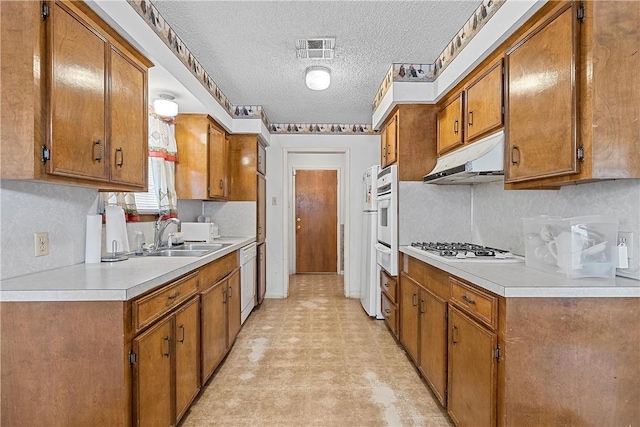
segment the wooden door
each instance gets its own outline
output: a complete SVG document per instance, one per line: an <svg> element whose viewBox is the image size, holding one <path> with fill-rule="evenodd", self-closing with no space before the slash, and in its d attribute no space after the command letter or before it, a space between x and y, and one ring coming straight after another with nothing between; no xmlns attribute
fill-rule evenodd
<svg viewBox="0 0 640 427"><path fill-rule="evenodd" d="M200 309L199 304L200 300L198 295L175 313L175 389L176 411L176 423L178 423L187 410L189 406L200 390L200 347L199 343L200 339Z"/></svg>
<svg viewBox="0 0 640 427"><path fill-rule="evenodd" d="M403 345L413 360L418 364L418 350L419 316L419 285L404 273L401 273L400 296L400 340Z"/></svg>
<svg viewBox="0 0 640 427"><path fill-rule="evenodd" d="M465 91L466 115L466 128L465 141L469 142L488 134L495 130L503 126L503 68L501 59L482 75L468 86Z"/></svg>
<svg viewBox="0 0 640 427"><path fill-rule="evenodd" d="M228 279L228 300L227 304L228 316L227 324L228 330L228 346L231 346L240 330L241 326L241 310L242 306L241 301L241 285L240 270L238 269L230 275Z"/></svg>
<svg viewBox="0 0 640 427"><path fill-rule="evenodd" d="M447 302L429 291L424 289L420 291L420 321L419 327L420 333L419 368L430 385L440 403L446 406L446 398L445 391L447 384L447 322L446 318L447 306Z"/></svg>
<svg viewBox="0 0 640 427"><path fill-rule="evenodd" d="M262 243L257 246L258 260L257 279L257 304L261 304L264 298L266 291L266 243Z"/></svg>
<svg viewBox="0 0 640 427"><path fill-rule="evenodd" d="M264 176L258 173L257 175L257 231L256 229L257 235L256 239L257 243L263 243L266 238L266 180Z"/></svg>
<svg viewBox="0 0 640 427"><path fill-rule="evenodd" d="M49 164L49 173L59 175L103 181L108 181L109 152L107 147L105 122L106 76L105 58L107 53L107 40L59 2L51 3L52 11L49 21L48 33L50 53L50 94L49 98L51 119L50 124L51 160Z"/></svg>
<svg viewBox="0 0 640 427"><path fill-rule="evenodd" d="M448 104L437 114L437 153L441 155L459 146L463 143L462 102L463 95L461 94Z"/></svg>
<svg viewBox="0 0 640 427"><path fill-rule="evenodd" d="M398 143L398 124L399 114L400 113L396 112L391 120L385 130L386 140L386 162L385 166L395 163L397 161Z"/></svg>
<svg viewBox="0 0 640 427"><path fill-rule="evenodd" d="M337 273L337 170L297 170L295 178L296 269L297 273Z"/></svg>
<svg viewBox="0 0 640 427"><path fill-rule="evenodd" d="M226 147L227 145L226 134L215 125L209 124L209 131L209 198L223 199L227 197L226 185L227 177L227 152Z"/></svg>
<svg viewBox="0 0 640 427"><path fill-rule="evenodd" d="M449 328L450 336L448 350L448 411L457 426L461 427L470 426L496 426L496 406L497 378L496 360L493 353L497 343L497 335L471 319L454 307L449 308Z"/></svg>
<svg viewBox="0 0 640 427"><path fill-rule="evenodd" d="M167 426L174 425L174 408L171 389L172 381L172 346L174 323L174 315L168 317L137 337L133 341L133 351L137 356L137 361L133 366L134 408L135 426Z"/></svg>
<svg viewBox="0 0 640 427"><path fill-rule="evenodd" d="M573 6L569 5L506 52L506 129L505 182L515 182L535 178L572 174L578 171L577 154L577 113L576 75L579 25Z"/></svg>
<svg viewBox="0 0 640 427"><path fill-rule="evenodd" d="M110 50L110 124L111 180L116 183L128 184L141 187L147 187L148 119L148 109L145 95L147 85L146 70L135 63L130 59L112 46Z"/></svg>
<svg viewBox="0 0 640 427"><path fill-rule="evenodd" d="M228 283L226 279L219 282L215 285L201 294L201 359L202 383L204 384L213 372L224 355L227 349L227 289Z"/></svg>

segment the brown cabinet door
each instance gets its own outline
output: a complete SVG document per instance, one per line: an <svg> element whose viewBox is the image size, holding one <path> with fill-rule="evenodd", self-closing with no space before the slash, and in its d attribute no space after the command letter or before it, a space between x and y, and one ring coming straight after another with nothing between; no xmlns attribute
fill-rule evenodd
<svg viewBox="0 0 640 427"><path fill-rule="evenodd" d="M175 183L176 193L179 199L198 199L203 200L209 198L209 183L208 162L204 160L208 158L209 121L206 115L179 114L175 120L175 134L179 156L175 168Z"/></svg>
<svg viewBox="0 0 640 427"><path fill-rule="evenodd" d="M261 304L263 302L266 291L266 243L262 243L257 246L258 253L257 286L257 304Z"/></svg>
<svg viewBox="0 0 640 427"><path fill-rule="evenodd" d="M570 174L578 171L577 154L577 111L576 76L579 23L573 8L580 2L572 2L506 52L506 125L505 182L515 182L538 178Z"/></svg>
<svg viewBox="0 0 640 427"><path fill-rule="evenodd" d="M395 163L397 161L398 141L398 129L399 114L397 111L387 126L385 130L386 138L386 162L385 166Z"/></svg>
<svg viewBox="0 0 640 427"><path fill-rule="evenodd" d="M240 270L238 269L228 277L228 300L227 304L228 316L228 346L231 346L235 339L241 327L241 289Z"/></svg>
<svg viewBox="0 0 640 427"><path fill-rule="evenodd" d="M178 423L187 410L189 406L200 390L200 348L199 344L200 334L200 309L199 304L200 300L198 295L175 313L175 388L176 410L176 424Z"/></svg>
<svg viewBox="0 0 640 427"><path fill-rule="evenodd" d="M201 294L201 359L202 383L204 384L213 372L224 355L227 349L227 289L228 283L226 279L221 281L206 291Z"/></svg>
<svg viewBox="0 0 640 427"><path fill-rule="evenodd" d="M419 368L430 385L436 396L441 403L446 407L446 398L445 391L447 384L447 322L446 318L447 306L447 302L429 291L423 289L420 292L420 323L419 327L420 335Z"/></svg>
<svg viewBox="0 0 640 427"><path fill-rule="evenodd" d="M210 124L209 129L209 198L222 199L227 198L227 141L225 133L216 127Z"/></svg>
<svg viewBox="0 0 640 427"><path fill-rule="evenodd" d="M461 94L447 105L438 113L437 120L437 154L443 154L463 144L463 130L462 109L463 105L462 101L463 95Z"/></svg>
<svg viewBox="0 0 640 427"><path fill-rule="evenodd" d="M496 419L497 364L494 355L497 342L497 335L471 319L455 308L450 306L449 313L449 331L450 335L448 350L448 411L457 426L496 426Z"/></svg>
<svg viewBox="0 0 640 427"><path fill-rule="evenodd" d="M418 358L418 338L419 316L419 288L418 284L405 274L401 272L400 297L400 340L408 353L417 364Z"/></svg>
<svg viewBox="0 0 640 427"><path fill-rule="evenodd" d="M384 318L386 324L394 336L398 337L397 314L397 310L395 304L390 300L385 292L381 292L381 311Z"/></svg>
<svg viewBox="0 0 640 427"><path fill-rule="evenodd" d="M169 316L164 320L158 323L150 329L137 337L133 341L133 351L137 356L137 362L133 366L134 406L135 426L167 426L174 425L172 394L172 349L174 316Z"/></svg>
<svg viewBox="0 0 640 427"><path fill-rule="evenodd" d="M109 153L106 139L105 116L106 84L106 73L105 60L108 48L106 39L63 5L55 1L52 7L48 30L50 57L50 128L51 160L49 164L49 173L73 177L103 181L108 181Z"/></svg>
<svg viewBox="0 0 640 427"><path fill-rule="evenodd" d="M258 145L257 171L262 175L266 175L266 148L263 144L259 142Z"/></svg>
<svg viewBox="0 0 640 427"><path fill-rule="evenodd" d="M470 142L495 130L503 126L503 71L502 60L501 60L478 79L470 84L465 90L466 114L466 128L465 141Z"/></svg>
<svg viewBox="0 0 640 427"><path fill-rule="evenodd" d="M148 112L147 101L145 96L147 83L146 70L137 65L130 59L112 46L110 50L110 131L111 173L110 177L112 182L143 187L147 187L147 158L148 148L147 134Z"/></svg>
<svg viewBox="0 0 640 427"><path fill-rule="evenodd" d="M264 242L266 237L266 180L264 176L260 174L257 174L257 230L257 235L256 239L258 243Z"/></svg>
<svg viewBox="0 0 640 427"><path fill-rule="evenodd" d="M387 138L386 127L382 129L381 134L381 167L383 168L387 166L388 165L387 158Z"/></svg>

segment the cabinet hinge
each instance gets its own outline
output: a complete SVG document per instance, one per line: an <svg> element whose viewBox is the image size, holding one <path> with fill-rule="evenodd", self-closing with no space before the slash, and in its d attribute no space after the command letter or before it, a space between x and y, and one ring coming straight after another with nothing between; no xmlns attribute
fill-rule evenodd
<svg viewBox="0 0 640 427"><path fill-rule="evenodd" d="M500 345L498 345L494 350L494 355L495 359L499 362L501 357L501 352Z"/></svg>
<svg viewBox="0 0 640 427"><path fill-rule="evenodd" d="M445 387L444 392L445 401L447 401L448 393L448 388L446 388Z"/></svg>
<svg viewBox="0 0 640 427"><path fill-rule="evenodd" d="M45 145L42 146L42 151L41 160L44 165L48 159L49 161L50 159L50 151Z"/></svg>
<svg viewBox="0 0 640 427"><path fill-rule="evenodd" d="M584 147L582 146L577 149L577 159L581 161L584 161L585 154Z"/></svg>
<svg viewBox="0 0 640 427"><path fill-rule="evenodd" d="M580 5L577 10L577 19L582 22L584 22L585 18L585 6L583 2L581 2Z"/></svg>
<svg viewBox="0 0 640 427"><path fill-rule="evenodd" d="M129 356L129 363L131 367L137 363L137 355L131 350L130 349Z"/></svg>
<svg viewBox="0 0 640 427"><path fill-rule="evenodd" d="M449 318L448 314L448 310L445 310L445 320L448 320L448 316Z"/></svg>
<svg viewBox="0 0 640 427"><path fill-rule="evenodd" d="M43 21L47 19L49 15L49 7L46 1L42 1L41 6L41 17Z"/></svg>

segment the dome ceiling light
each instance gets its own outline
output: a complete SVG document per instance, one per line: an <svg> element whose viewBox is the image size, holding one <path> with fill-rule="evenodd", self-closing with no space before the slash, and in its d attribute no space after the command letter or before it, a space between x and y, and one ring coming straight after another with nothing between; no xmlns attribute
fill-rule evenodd
<svg viewBox="0 0 640 427"><path fill-rule="evenodd" d="M307 67L305 80L306 84L309 89L318 91L327 89L329 87L331 79L330 75L330 71L328 68L320 66L313 66L308 68Z"/></svg>
<svg viewBox="0 0 640 427"><path fill-rule="evenodd" d="M160 116L167 117L174 117L178 115L178 104L174 101L175 97L169 94L158 94L159 99L154 100L153 104L153 108L156 114Z"/></svg>

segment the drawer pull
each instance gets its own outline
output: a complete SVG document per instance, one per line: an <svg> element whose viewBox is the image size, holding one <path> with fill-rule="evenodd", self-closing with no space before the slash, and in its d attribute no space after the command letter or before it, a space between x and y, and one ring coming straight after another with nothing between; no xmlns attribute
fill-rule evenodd
<svg viewBox="0 0 640 427"><path fill-rule="evenodd" d="M473 126L473 111L469 111L468 116L468 126Z"/></svg>
<svg viewBox="0 0 640 427"><path fill-rule="evenodd" d="M516 165L520 163L520 150L518 146L514 145L511 150L511 161L512 165ZM516 155L517 153L517 157Z"/></svg>
<svg viewBox="0 0 640 427"><path fill-rule="evenodd" d="M390 314L391 313L390 309L385 309L386 314Z"/></svg>
<svg viewBox="0 0 640 427"><path fill-rule="evenodd" d="M418 301L417 294L413 294L412 297L412 304L413 306L417 306L418 305Z"/></svg>
<svg viewBox="0 0 640 427"><path fill-rule="evenodd" d="M476 302L470 298L466 295L464 295L463 294L462 299L469 304L474 305L476 305Z"/></svg>
<svg viewBox="0 0 640 427"><path fill-rule="evenodd" d="M455 345L458 343L457 336L458 327L454 325L452 328L452 344Z"/></svg>
<svg viewBox="0 0 640 427"><path fill-rule="evenodd" d="M384 287L388 289L389 287L388 283L384 282L383 285Z"/></svg>
<svg viewBox="0 0 640 427"><path fill-rule="evenodd" d="M171 337L167 336L163 338L164 342L165 340L167 344L167 351L163 353L163 357L167 357L167 359L170 355L170 338Z"/></svg>
<svg viewBox="0 0 640 427"><path fill-rule="evenodd" d="M182 336L180 340L177 341L184 344L185 336L185 329L184 324L183 324L178 327L180 328L182 332Z"/></svg>
<svg viewBox="0 0 640 427"><path fill-rule="evenodd" d="M174 299L180 295L180 293L181 292L177 291L175 293L168 296L168 299Z"/></svg>
<svg viewBox="0 0 640 427"><path fill-rule="evenodd" d="M454 122L453 131L454 129L454 134L458 134L458 123L459 123L458 119L455 119Z"/></svg>

